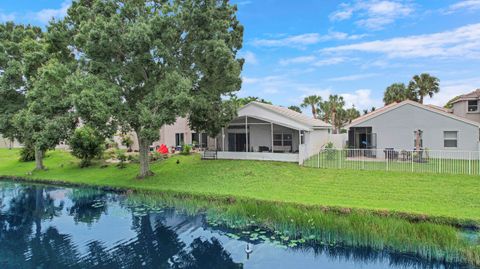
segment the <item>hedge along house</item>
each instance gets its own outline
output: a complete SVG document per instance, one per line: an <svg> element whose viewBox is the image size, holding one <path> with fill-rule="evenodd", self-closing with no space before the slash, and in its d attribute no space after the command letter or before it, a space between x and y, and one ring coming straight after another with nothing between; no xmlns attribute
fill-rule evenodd
<svg viewBox="0 0 480 269"><path fill-rule="evenodd" d="M282 107L256 102L251 102L238 110L237 115L216 137L207 137L204 133L197 134L188 127L188 121L184 118L178 118L176 123L162 127L160 131L161 139L153 145L165 144L169 147L195 143L202 148L217 151L217 159L235 159L266 160L302 163L308 157L319 152L324 145L328 142L332 126L322 121Z"/></svg>
<svg viewBox="0 0 480 269"><path fill-rule="evenodd" d="M398 151L405 150L414 150L417 144L423 149L447 151L479 151L479 133L480 123L451 113L443 108L428 105L424 105L413 101L408 100L400 103L391 104L358 118L348 125L348 147L355 149L378 149L380 150L391 149Z"/></svg>

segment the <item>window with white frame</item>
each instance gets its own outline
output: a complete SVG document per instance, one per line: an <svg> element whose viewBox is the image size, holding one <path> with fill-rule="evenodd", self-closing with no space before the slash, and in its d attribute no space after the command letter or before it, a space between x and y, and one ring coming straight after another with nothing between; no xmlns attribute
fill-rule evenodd
<svg viewBox="0 0 480 269"><path fill-rule="evenodd" d="M477 112L478 110L478 100L469 100L468 103L468 112Z"/></svg>
<svg viewBox="0 0 480 269"><path fill-rule="evenodd" d="M458 132L456 131L444 131L444 147L449 148L456 148L458 144Z"/></svg>

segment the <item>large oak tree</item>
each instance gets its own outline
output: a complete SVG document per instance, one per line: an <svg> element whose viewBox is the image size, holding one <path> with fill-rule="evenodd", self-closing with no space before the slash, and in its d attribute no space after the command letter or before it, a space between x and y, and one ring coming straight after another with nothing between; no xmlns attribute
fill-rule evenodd
<svg viewBox="0 0 480 269"><path fill-rule="evenodd" d="M103 119L105 124L119 123L123 129L133 129L137 135L140 152L140 179L152 174L149 168L149 145L159 138L159 130L162 125L174 123L177 116L189 116L191 127L198 130L203 130L213 134L218 133L220 126L233 116L231 102L225 102L224 97L228 96L240 88L240 74L243 61L235 58L242 44L243 28L236 19L236 8L225 1L176 0L172 1L158 0L81 0L73 2L65 20L73 37L72 45L83 65L78 75L87 77L74 79L87 92L78 94L77 104L91 105L92 111L84 110L81 117L87 121L89 117L96 120ZM112 111L108 117L104 115L106 106ZM104 104L102 100L108 101L108 106ZM91 114L102 113L97 117Z"/></svg>

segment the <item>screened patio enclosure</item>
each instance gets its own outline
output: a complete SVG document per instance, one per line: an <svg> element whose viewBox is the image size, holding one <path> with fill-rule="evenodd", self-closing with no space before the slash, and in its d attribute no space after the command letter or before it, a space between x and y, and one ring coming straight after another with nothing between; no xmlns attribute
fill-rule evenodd
<svg viewBox="0 0 480 269"><path fill-rule="evenodd" d="M243 116L235 119L227 126L223 128L222 133L218 139L220 143L217 146L217 150L229 152L248 152L293 153L298 153L299 149L299 137L301 131L274 123L248 116Z"/></svg>
<svg viewBox="0 0 480 269"><path fill-rule="evenodd" d="M223 128L221 133L216 139L217 148L219 158L230 159L276 160L277 161L285 161L298 162L298 157L300 141L303 131L298 130L269 121L260 119L250 116L241 116L229 122L229 125Z"/></svg>
<svg viewBox="0 0 480 269"><path fill-rule="evenodd" d="M306 158L313 154L318 153L322 146L326 144L332 126L320 120L319 120L286 108L258 102L252 102L240 108L237 112L237 117L231 121L221 129L220 133L214 138L215 158L222 159L269 160L272 161L295 162L301 164Z"/></svg>

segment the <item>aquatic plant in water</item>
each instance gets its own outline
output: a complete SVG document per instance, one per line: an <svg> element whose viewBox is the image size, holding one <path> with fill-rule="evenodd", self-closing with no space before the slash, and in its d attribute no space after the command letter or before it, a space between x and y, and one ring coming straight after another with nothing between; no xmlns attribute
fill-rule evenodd
<svg viewBox="0 0 480 269"><path fill-rule="evenodd" d="M313 244L318 246L337 247L347 246L400 253L411 254L427 260L452 263L467 263L480 266L480 242L473 242L460 234L460 230L451 226L426 222L413 222L403 219L392 217L381 217L368 212L340 213L324 211L320 208L308 208L292 205L279 205L275 203L241 200L226 202L208 199L194 199L190 197L178 197L169 194L157 195L133 194L127 196L125 203L134 208L146 208L139 210L161 210L166 207L174 207L192 215L201 212L205 214L208 224L212 227L225 230L225 235L235 239L242 239L253 242L264 242L273 244L283 248L287 247L294 248Z"/></svg>

